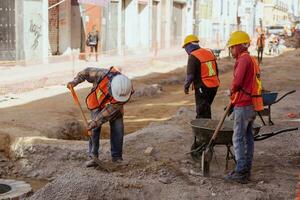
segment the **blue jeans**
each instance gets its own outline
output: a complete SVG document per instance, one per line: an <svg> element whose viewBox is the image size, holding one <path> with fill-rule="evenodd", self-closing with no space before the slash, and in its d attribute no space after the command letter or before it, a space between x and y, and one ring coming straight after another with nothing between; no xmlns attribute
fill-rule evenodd
<svg viewBox="0 0 300 200"><path fill-rule="evenodd" d="M235 160L236 158L237 164L235 170L235 172L241 173L250 172L252 167L253 154L254 150L254 139L252 127L256 114L253 108L253 106L247 106L243 107L234 107L234 126L233 143L235 155Z"/></svg>
<svg viewBox="0 0 300 200"><path fill-rule="evenodd" d="M121 116L112 121L108 122L110 123L110 136L111 152L111 156L114 157L122 157L123 142L124 130L123 116L121 114ZM92 130L92 134L89 140L89 154L90 156L94 155L94 156L98 157L99 153L100 144L99 142L101 130L101 126ZM92 112L92 119L93 117L98 112Z"/></svg>

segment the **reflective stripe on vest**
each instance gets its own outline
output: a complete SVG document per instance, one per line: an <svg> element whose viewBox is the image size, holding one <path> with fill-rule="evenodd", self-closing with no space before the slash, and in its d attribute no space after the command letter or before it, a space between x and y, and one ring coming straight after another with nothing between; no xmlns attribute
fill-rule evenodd
<svg viewBox="0 0 300 200"><path fill-rule="evenodd" d="M241 56L248 55L249 55L253 64L254 75L253 80L252 89L251 94L243 89L240 90L242 91L250 96L251 96L252 101L254 108L255 111L260 111L264 110L263 104L262 91L262 83L260 75L260 68L258 63L256 59L248 54L248 53L245 52L241 54Z"/></svg>
<svg viewBox="0 0 300 200"><path fill-rule="evenodd" d="M114 104L119 102L113 98L110 94L109 90L110 86L110 83L113 77L121 73L113 67L111 67L108 73L100 80L99 81L97 87L92 91L90 93L87 97L86 100L87 108L90 110L98 109L102 110L105 106L109 104Z"/></svg>
<svg viewBox="0 0 300 200"><path fill-rule="evenodd" d="M217 75L216 59L214 55L210 50L202 48L201 48L192 52L191 54L197 58L200 62L201 64L200 68L201 74L201 79L205 86L209 88L218 87L220 83L219 79Z"/></svg>

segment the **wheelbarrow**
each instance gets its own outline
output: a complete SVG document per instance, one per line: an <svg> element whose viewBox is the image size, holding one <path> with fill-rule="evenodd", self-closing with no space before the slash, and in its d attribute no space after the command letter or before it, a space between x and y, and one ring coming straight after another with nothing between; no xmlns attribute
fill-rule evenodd
<svg viewBox="0 0 300 200"><path fill-rule="evenodd" d="M276 103L280 101L288 95L289 95L296 92L296 90L293 90L286 93L279 98L277 100L278 93L276 92L263 92L262 95L264 107L264 110L259 112L258 113L259 116L263 124L266 125L266 124L262 116L268 116L268 125L274 125L273 121L271 119L271 106Z"/></svg>
<svg viewBox="0 0 300 200"><path fill-rule="evenodd" d="M218 120L206 119L200 118L202 119L195 119L190 122L194 135L194 142L191 147L190 156L197 162L201 162L202 172L204 176L209 176L209 171L210 161L212 160L213 152L213 147L216 145L225 145L227 149L226 158L225 157L226 162L225 167L227 171L228 168L228 161L232 159L236 162L233 153L231 149L232 145L233 125L234 121L225 121L216 138L213 144L211 149L209 149L209 154L208 159L204 159L203 153L205 150L214 132L215 128L219 122ZM257 141L263 140L284 132L294 131L299 129L297 128L293 128L283 129L275 132L265 133L260 134L259 132L262 126L257 124L253 124L253 128L254 140Z"/></svg>

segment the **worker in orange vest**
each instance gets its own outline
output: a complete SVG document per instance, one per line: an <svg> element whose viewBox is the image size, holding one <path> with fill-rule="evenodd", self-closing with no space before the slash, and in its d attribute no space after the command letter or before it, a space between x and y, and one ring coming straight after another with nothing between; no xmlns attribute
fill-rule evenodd
<svg viewBox="0 0 300 200"><path fill-rule="evenodd" d="M257 39L257 48L258 56L257 58L259 63L261 63L263 58L263 53L265 46L265 38L266 40L264 33L261 33Z"/></svg>
<svg viewBox="0 0 300 200"><path fill-rule="evenodd" d="M213 53L210 49L201 48L199 45L199 38L195 35L188 35L184 40L183 47L188 55L187 73L184 86L184 90L185 94L189 94L189 88L192 83L195 90L196 112L197 113L196 118L211 118L211 105L214 99L218 89L220 82L218 76L218 69L216 59Z"/></svg>
<svg viewBox="0 0 300 200"><path fill-rule="evenodd" d="M234 109L234 124L233 145L235 154L236 164L235 170L225 177L225 181L232 181L242 183L246 183L249 181L251 172L254 148L254 141L252 125L256 115L255 111L259 111L263 110L263 104L261 92L262 88L260 77L260 71L257 60L249 55L248 49L250 42L250 36L245 32L241 31L237 31L232 33L228 41L227 45L236 61L234 68L233 78L231 90L232 98L231 98Z"/></svg>
<svg viewBox="0 0 300 200"><path fill-rule="evenodd" d="M112 162L121 162L123 159L122 155L123 143L124 129L123 116L124 112L123 105L128 102L133 92L131 81L114 67L109 68L111 69L97 68L87 68L77 74L74 80L68 83L67 86L70 89L83 82L86 81L93 84L90 94L87 96L86 101L87 107L91 112L92 121L88 125L88 130L91 130L92 134L89 140L89 154L90 160L86 163L86 167L93 167L97 166L99 162L98 158L99 154L99 142L101 129L101 125L109 121L111 133L110 134L111 150Z"/></svg>

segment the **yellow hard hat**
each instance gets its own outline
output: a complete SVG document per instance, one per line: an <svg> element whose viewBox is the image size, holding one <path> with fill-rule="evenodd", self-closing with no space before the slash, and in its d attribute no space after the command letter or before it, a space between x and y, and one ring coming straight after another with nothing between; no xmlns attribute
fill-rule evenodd
<svg viewBox="0 0 300 200"><path fill-rule="evenodd" d="M249 35L246 32L242 31L236 31L231 34L229 39L227 43L227 47L231 47L235 45L241 44L250 43L250 39Z"/></svg>
<svg viewBox="0 0 300 200"><path fill-rule="evenodd" d="M183 43L182 48L184 48L188 43L195 42L199 42L199 40L197 36L192 34L187 36L186 36L184 40L184 45Z"/></svg>

